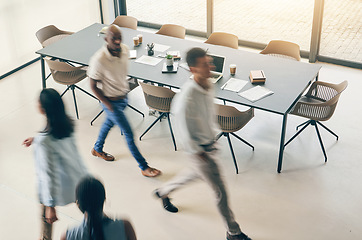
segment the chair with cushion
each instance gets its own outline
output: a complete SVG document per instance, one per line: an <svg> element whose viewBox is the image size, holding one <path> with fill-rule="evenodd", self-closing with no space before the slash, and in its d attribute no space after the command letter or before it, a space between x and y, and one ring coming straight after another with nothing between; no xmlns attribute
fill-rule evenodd
<svg viewBox="0 0 362 240"><path fill-rule="evenodd" d="M238 49L238 38L236 35L228 33L220 32L213 32L205 42L206 43L212 44L215 45L219 45L236 49Z"/></svg>
<svg viewBox="0 0 362 240"><path fill-rule="evenodd" d="M300 46L297 44L291 42L279 40L273 40L268 43L268 45L259 53L262 54L269 55L278 57L289 58L295 60L300 61L301 57L300 56Z"/></svg>
<svg viewBox="0 0 362 240"><path fill-rule="evenodd" d="M230 134L249 146L254 150L254 146L249 143L237 135L235 133L245 126L254 116L254 110L255 109L251 108L246 111L242 112L238 110L233 106L221 105L217 104L216 106L217 112L217 116L218 122L222 131L217 138L218 140L222 136L226 136L228 140L229 145L232 155L237 175L238 173L238 168L230 137Z"/></svg>
<svg viewBox="0 0 362 240"><path fill-rule="evenodd" d="M121 15L117 17L112 24L114 24L120 27L123 27L132 29L137 30L138 20L135 18L131 16L130 16Z"/></svg>
<svg viewBox="0 0 362 240"><path fill-rule="evenodd" d="M175 139L173 133L169 115L170 115L170 108L171 102L175 94L176 93L167 88L148 84L140 82L141 87L142 87L146 103L148 107L159 112L160 112L160 116L150 125L140 137L139 140L141 141L142 137L160 120L161 121L164 116L166 116L168 121L171 134L174 146L175 151L177 151L177 149Z"/></svg>
<svg viewBox="0 0 362 240"><path fill-rule="evenodd" d="M53 77L54 81L60 84L66 85L68 86L65 91L61 94L61 98L68 90L72 90L75 107L77 119L79 119L78 111L75 94L75 90L76 88L80 90L95 99L98 100L98 98L97 98L88 92L81 88L76 85L75 84L81 81L87 77L86 71L81 68L83 67L76 67L72 66L65 62L56 61L48 59L45 59L50 69L52 77Z"/></svg>
<svg viewBox="0 0 362 240"><path fill-rule="evenodd" d="M174 37L178 38L185 39L186 31L187 30L183 27L178 25L172 24L165 24L155 33L158 34Z"/></svg>
<svg viewBox="0 0 362 240"><path fill-rule="evenodd" d="M326 153L318 127L319 124L330 133L335 136L338 141L338 136L327 127L320 122L329 120L332 116L334 112L341 94L346 88L349 82L345 81L339 84L335 84L319 81L315 81L312 85L305 96L302 97L296 104L290 113L299 116L304 117L310 119L296 127L297 131L299 127L303 126L290 140L285 143L284 147L286 146L302 132L307 126L311 125L315 127L320 144L325 158L325 162L327 162L327 157Z"/></svg>
<svg viewBox="0 0 362 240"><path fill-rule="evenodd" d="M44 27L39 30L36 32L36 36L39 41L42 45L44 47L45 47L55 42L72 34L73 34L73 32L65 31L59 29L53 25L49 25L49 26Z"/></svg>

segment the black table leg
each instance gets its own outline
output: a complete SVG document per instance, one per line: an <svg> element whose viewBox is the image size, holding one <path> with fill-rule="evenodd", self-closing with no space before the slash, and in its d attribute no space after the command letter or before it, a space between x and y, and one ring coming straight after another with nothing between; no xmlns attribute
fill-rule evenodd
<svg viewBox="0 0 362 240"><path fill-rule="evenodd" d="M283 119L281 135L280 145L279 156L277 172L280 173L282 168L283 155L284 151L284 146L285 138L286 128L287 118L287 114L285 114L284 116L283 114Z"/></svg>
<svg viewBox="0 0 362 240"><path fill-rule="evenodd" d="M43 89L46 88L46 81L45 70L45 66L43 56L40 56L41 66L42 83L42 87Z"/></svg>

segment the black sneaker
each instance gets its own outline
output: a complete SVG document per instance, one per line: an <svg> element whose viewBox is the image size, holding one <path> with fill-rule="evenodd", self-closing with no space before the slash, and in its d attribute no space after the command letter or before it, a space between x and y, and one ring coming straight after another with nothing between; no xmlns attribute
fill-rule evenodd
<svg viewBox="0 0 362 240"><path fill-rule="evenodd" d="M156 197L161 199L163 204L164 209L168 211L173 213L177 213L178 212L178 208L169 201L171 200L167 197L161 197L159 193L156 188L156 191L155 189L154 194Z"/></svg>
<svg viewBox="0 0 362 240"><path fill-rule="evenodd" d="M240 234L234 235L230 235L227 231L227 235L226 239L229 240L253 240L250 238L245 234L241 232Z"/></svg>

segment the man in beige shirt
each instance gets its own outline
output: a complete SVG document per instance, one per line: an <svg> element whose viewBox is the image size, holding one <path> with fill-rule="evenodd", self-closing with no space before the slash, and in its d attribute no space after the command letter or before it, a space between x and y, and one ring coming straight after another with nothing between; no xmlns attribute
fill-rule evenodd
<svg viewBox="0 0 362 240"><path fill-rule="evenodd" d="M93 155L102 158L107 161L113 161L114 157L110 154L103 151L103 146L106 138L110 130L114 125L118 125L124 134L129 148L132 154L137 161L143 175L149 177L153 177L158 176L161 172L154 168L149 167L146 161L139 151L135 144L132 130L126 117L123 111L128 102L127 95L129 91L129 85L127 80L128 66L128 59L129 51L127 46L121 43L122 37L119 27L112 25L108 28L105 39L106 44L93 55L90 61L87 74L89 75L92 90L102 103L104 111L106 112L107 117L101 128L98 138L92 150Z"/></svg>

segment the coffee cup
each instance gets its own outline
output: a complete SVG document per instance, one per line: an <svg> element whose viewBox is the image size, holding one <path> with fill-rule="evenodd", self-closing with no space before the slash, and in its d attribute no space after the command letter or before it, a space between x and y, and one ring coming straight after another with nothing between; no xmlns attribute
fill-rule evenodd
<svg viewBox="0 0 362 240"><path fill-rule="evenodd" d="M142 34L138 34L137 36L139 39L139 44L142 44L143 36Z"/></svg>
<svg viewBox="0 0 362 240"><path fill-rule="evenodd" d="M134 43L134 46L138 46L139 44L139 38L138 37L134 37L133 39Z"/></svg>
<svg viewBox="0 0 362 240"><path fill-rule="evenodd" d="M234 64L230 64L230 73L231 75L235 75L236 71L236 65Z"/></svg>

